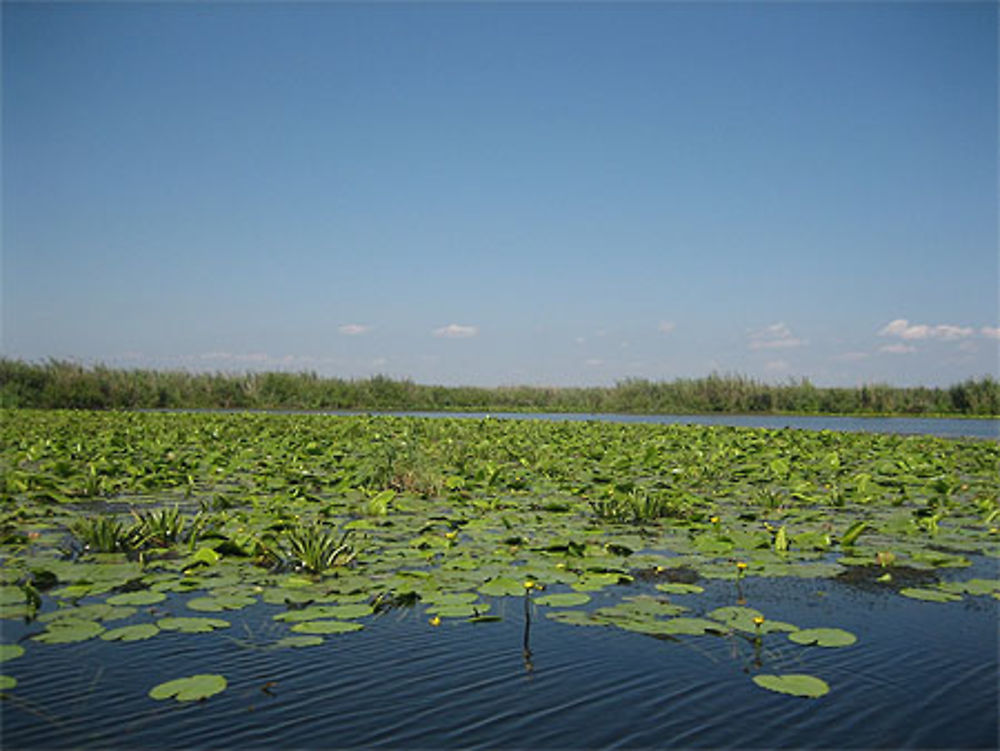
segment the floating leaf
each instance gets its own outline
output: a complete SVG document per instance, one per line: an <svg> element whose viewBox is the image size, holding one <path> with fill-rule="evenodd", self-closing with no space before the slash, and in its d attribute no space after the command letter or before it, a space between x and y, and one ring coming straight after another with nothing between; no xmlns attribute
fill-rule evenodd
<svg viewBox="0 0 1000 751"><path fill-rule="evenodd" d="M32 637L32 639L43 643L53 644L71 643L89 640L104 632L105 628L98 623L92 621L62 620L49 625L47 630Z"/></svg>
<svg viewBox="0 0 1000 751"><path fill-rule="evenodd" d="M585 604L591 600L590 596L581 592L573 592L569 593L556 593L542 596L534 599L534 602L540 605L554 607L572 607Z"/></svg>
<svg viewBox="0 0 1000 751"><path fill-rule="evenodd" d="M119 605L142 606L154 604L164 601L166 597L165 593L145 590L120 594L107 598L106 602L110 605Z"/></svg>
<svg viewBox="0 0 1000 751"><path fill-rule="evenodd" d="M314 620L299 623L293 626L291 630L299 633L310 634L335 634L351 632L363 629L362 624L348 621L330 620Z"/></svg>
<svg viewBox="0 0 1000 751"><path fill-rule="evenodd" d="M858 640L855 635L845 630L837 628L813 628L799 630L789 634L787 638L796 643L806 645L814 645L822 647L842 647L854 644Z"/></svg>
<svg viewBox="0 0 1000 751"><path fill-rule="evenodd" d="M212 674L199 674L162 683L151 689L148 694L153 700L163 700L174 697L178 701L188 701L201 700L224 691L228 685L224 676Z"/></svg>
<svg viewBox="0 0 1000 751"><path fill-rule="evenodd" d="M203 633L210 632L216 629L226 628L230 626L230 623L221 619L202 617L167 617L157 621L156 624L160 629L185 633Z"/></svg>
<svg viewBox="0 0 1000 751"><path fill-rule="evenodd" d="M5 690L14 688L17 684L17 679L11 676L4 675L0 675L0 690Z"/></svg>
<svg viewBox="0 0 1000 751"><path fill-rule="evenodd" d="M24 647L18 644L0 644L0 662L10 661L24 655Z"/></svg>
<svg viewBox="0 0 1000 751"><path fill-rule="evenodd" d="M201 597L193 598L186 603L186 607L192 610L203 612L220 612L226 610L238 610L256 603L256 598L246 595L219 595L221 596Z"/></svg>
<svg viewBox="0 0 1000 751"><path fill-rule="evenodd" d="M589 626L608 626L608 621L595 619L584 611L574 610L556 610L546 613L546 617L561 623L565 623L570 625Z"/></svg>
<svg viewBox="0 0 1000 751"><path fill-rule="evenodd" d="M100 635L101 639L107 641L115 641L130 642L148 639L160 632L160 628L153 624L149 623L144 623L125 626L109 630Z"/></svg>
<svg viewBox="0 0 1000 751"><path fill-rule="evenodd" d="M665 582L655 585L657 590L665 593L674 594L696 594L704 592L704 588L698 585L675 582Z"/></svg>
<svg viewBox="0 0 1000 751"><path fill-rule="evenodd" d="M911 587L901 589L899 594L911 598L926 601L943 603L948 602L958 601L962 599L960 595L935 589L919 588Z"/></svg>
<svg viewBox="0 0 1000 751"><path fill-rule="evenodd" d="M522 581L508 577L498 576L479 587L478 591L482 594L489 596L510 596L523 595L525 591Z"/></svg>
<svg viewBox="0 0 1000 751"><path fill-rule="evenodd" d="M665 634L682 635L701 635L707 633L723 633L727 629L718 622L700 618L679 617L664 621L661 632Z"/></svg>
<svg viewBox="0 0 1000 751"><path fill-rule="evenodd" d="M829 685L824 681L811 675L801 674L791 674L773 675L762 674L753 677L753 681L759 686L770 691L802 697L815 698L825 695L829 692Z"/></svg>
<svg viewBox="0 0 1000 751"><path fill-rule="evenodd" d="M301 648L320 645L324 643L323 637L316 635L294 635L285 637L276 642L274 646L281 647Z"/></svg>

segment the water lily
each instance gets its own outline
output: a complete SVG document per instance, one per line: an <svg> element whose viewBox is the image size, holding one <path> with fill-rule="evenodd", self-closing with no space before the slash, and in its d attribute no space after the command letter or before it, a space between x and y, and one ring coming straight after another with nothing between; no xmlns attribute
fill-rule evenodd
<svg viewBox="0 0 1000 751"><path fill-rule="evenodd" d="M430 625L435 627L440 626L441 622L441 618L436 615L428 620Z"/></svg>

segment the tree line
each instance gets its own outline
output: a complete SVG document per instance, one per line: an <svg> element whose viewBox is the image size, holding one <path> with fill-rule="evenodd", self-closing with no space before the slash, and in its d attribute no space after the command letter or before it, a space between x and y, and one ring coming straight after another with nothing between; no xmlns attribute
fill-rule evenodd
<svg viewBox="0 0 1000 751"><path fill-rule="evenodd" d="M150 409L226 408L230 409L496 411L668 414L721 413L794 413L944 415L1000 415L1000 382L990 376L967 380L948 387L899 387L883 384L868 384L855 387L817 387L805 378L781 384L764 383L745 376L713 374L702 378L655 382L643 379L627 379L609 387L545 387L525 386L485 387L424 385L380 375L363 379L324 378L312 372L206 373L87 366L55 359L40 364L0 357L0 406L9 408Z"/></svg>

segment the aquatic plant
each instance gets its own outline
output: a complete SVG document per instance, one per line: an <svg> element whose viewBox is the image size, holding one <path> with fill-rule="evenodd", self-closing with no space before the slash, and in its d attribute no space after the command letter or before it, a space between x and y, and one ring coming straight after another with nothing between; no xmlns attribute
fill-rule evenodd
<svg viewBox="0 0 1000 751"><path fill-rule="evenodd" d="M348 530L338 536L332 528L317 522L307 525L303 525L292 528L285 533L286 552L293 560L296 567L314 574L318 574L335 567L348 565L355 559L357 552L352 545L346 543L353 530Z"/></svg>
<svg viewBox="0 0 1000 751"><path fill-rule="evenodd" d="M91 517L86 516L74 519L69 525L69 529L86 551L101 553L109 553L133 550L141 540L136 535L134 529L111 515L98 515Z"/></svg>

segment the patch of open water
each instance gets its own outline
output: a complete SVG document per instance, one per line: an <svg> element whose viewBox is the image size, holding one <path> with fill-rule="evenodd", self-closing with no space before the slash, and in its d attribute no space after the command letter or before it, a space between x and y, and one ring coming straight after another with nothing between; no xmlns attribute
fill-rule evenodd
<svg viewBox="0 0 1000 751"><path fill-rule="evenodd" d="M610 627L577 627L546 619L547 608L535 606L530 631L531 661L523 654L524 616L520 597L494 600L500 622L477 624L447 620L434 629L420 606L366 618L363 631L330 637L320 646L300 649L261 650L288 631L271 617L285 608L262 604L224 615L232 628L204 635L159 634L149 641L115 645L97 640L71 645L28 645L32 656L4 665L20 682L2 703L4 748L358 748L831 748L996 748L998 739L998 601L980 596L942 605L915 601L891 593L863 590L835 580L749 579L741 586L748 605L775 619L806 627L834 626L856 633L859 642L844 649L793 646L782 634L767 634L758 653L746 638L707 636L663 640ZM171 678L205 672L220 672L229 680L228 690L201 703L154 702L145 695L150 687ZM779 695L757 688L750 679L755 672L805 672L827 680L832 692L816 700ZM734 582L708 581L704 594L671 596L697 614L737 600ZM648 583L638 583L597 593L587 609L620 600L623 594L656 593ZM41 626L4 621L3 642L17 641ZM960 577L996 574L995 561L981 559ZM189 596L174 595L156 608L189 615L182 604Z"/></svg>

